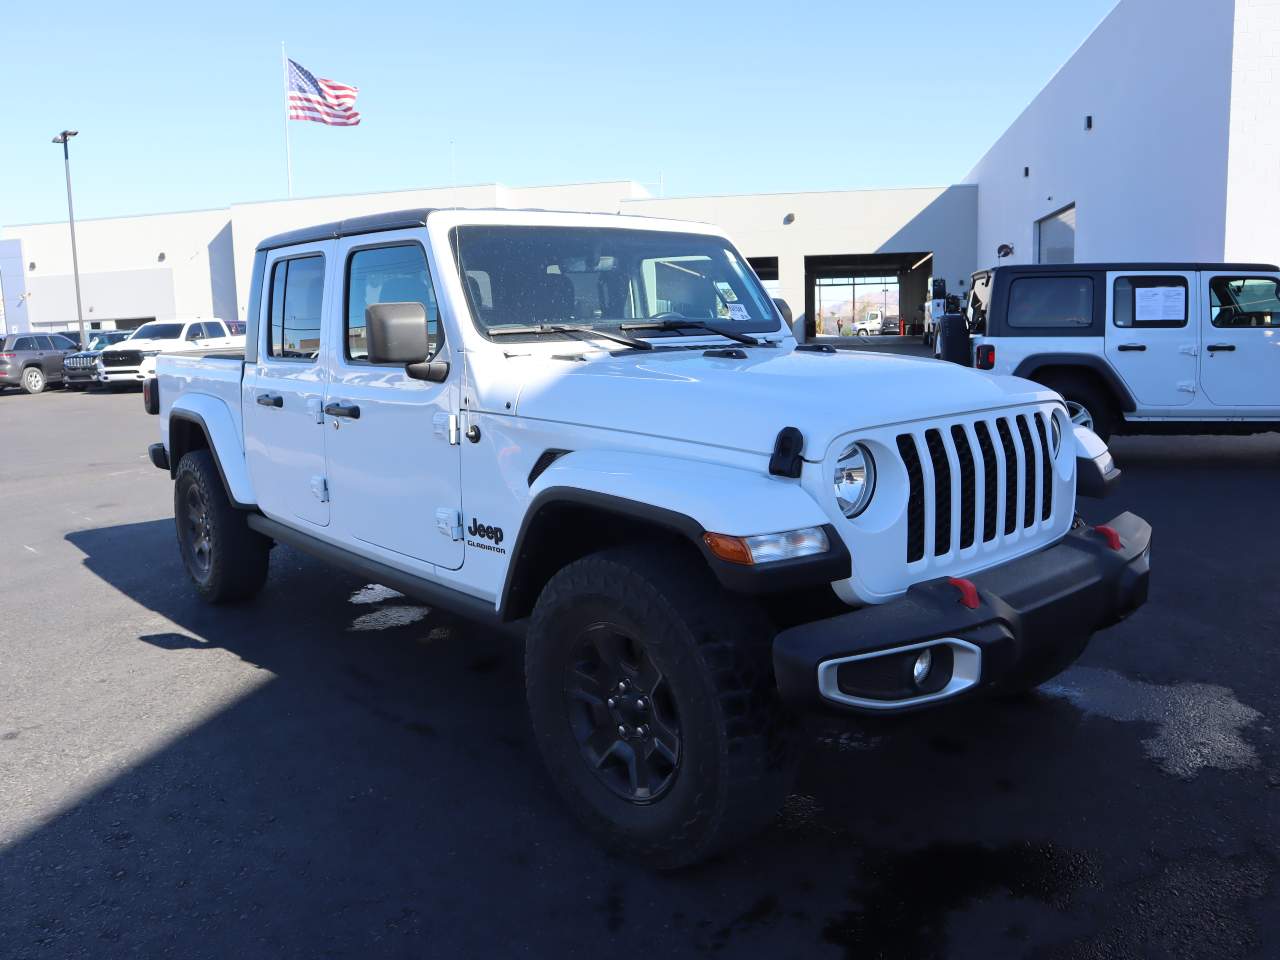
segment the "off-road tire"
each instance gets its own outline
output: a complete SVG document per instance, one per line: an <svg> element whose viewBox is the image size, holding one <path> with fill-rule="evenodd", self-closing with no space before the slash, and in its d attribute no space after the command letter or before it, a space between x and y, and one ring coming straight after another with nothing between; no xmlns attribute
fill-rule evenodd
<svg viewBox="0 0 1280 960"><path fill-rule="evenodd" d="M1047 375L1041 382L1063 396L1074 419L1075 409L1072 405L1078 405L1086 410L1092 422L1092 431L1108 443L1120 419L1114 399L1108 390L1089 377L1067 373Z"/></svg>
<svg viewBox="0 0 1280 960"><path fill-rule="evenodd" d="M48 382L44 372L37 366L32 366L22 370L21 383L24 391L30 394L38 394L44 391Z"/></svg>
<svg viewBox="0 0 1280 960"><path fill-rule="evenodd" d="M175 523L180 554L197 593L206 602L214 604L249 599L262 588L268 573L270 540L249 528L246 513L234 508L227 495L213 457L208 450L201 449L186 453L179 463L174 488ZM205 547L202 552L195 549L202 536ZM203 520L197 523L193 511L197 511Z"/></svg>
<svg viewBox="0 0 1280 960"><path fill-rule="evenodd" d="M552 779L579 820L609 849L631 860L659 869L675 869L709 858L765 827L775 816L791 785L795 762L793 723L778 700L769 654L774 630L760 611L742 598L729 598L699 558L656 546L631 546L606 550L573 562L554 575L543 590L532 615L526 643L526 689L535 737ZM565 677L582 637L603 622L634 634L668 685L680 732L679 762L665 792L643 803L624 798L609 787L591 767L573 730Z"/></svg>

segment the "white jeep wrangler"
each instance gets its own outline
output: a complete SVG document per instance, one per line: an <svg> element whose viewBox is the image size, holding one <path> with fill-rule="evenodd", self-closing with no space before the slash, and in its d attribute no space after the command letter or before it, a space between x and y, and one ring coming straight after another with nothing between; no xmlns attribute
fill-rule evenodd
<svg viewBox="0 0 1280 960"><path fill-rule="evenodd" d="M1280 429L1280 268L1267 264L1093 264L1004 266L974 274L967 312L973 343L958 359L994 373L1027 377L1053 388L1065 398L1073 422L1087 426L1105 440L1114 432L1249 432Z"/></svg>
<svg viewBox="0 0 1280 960"><path fill-rule="evenodd" d="M1059 396L1026 380L987 377L948 363L798 345L744 259L714 227L632 217L541 212L441 210L385 214L314 227L264 240L256 254L245 357L162 357L143 397L162 428L150 458L173 475L178 546L197 593L213 603L248 598L263 586L273 542L313 552L368 579L523 636L532 727L552 777L578 817L610 846L660 868L696 862L770 822L788 789L795 756L792 717L811 708L877 715L943 705L988 691L1022 692L1066 668L1094 635L1146 600L1150 527L1131 513L1092 529L1075 515L1077 477L1100 489L1115 472L1103 443L1071 425Z"/></svg>

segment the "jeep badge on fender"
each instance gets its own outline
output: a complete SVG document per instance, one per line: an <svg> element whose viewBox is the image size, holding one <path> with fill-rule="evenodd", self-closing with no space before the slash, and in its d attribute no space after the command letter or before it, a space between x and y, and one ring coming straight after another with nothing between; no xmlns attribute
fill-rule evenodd
<svg viewBox="0 0 1280 960"><path fill-rule="evenodd" d="M832 710L870 716L938 708L979 695L1025 692L1068 668L1096 634L1137 610L1148 595L1150 525L1126 512L1095 528L1076 522L1077 493L1104 492L1119 474L1103 441L1072 421L1062 397L1047 386L934 361L799 345L749 263L715 226L637 216L455 208L377 213L266 238L256 249L244 358L174 354L157 358L160 438L149 457L173 476L179 550L196 592L212 603L246 599L264 587L273 543L312 551L373 581L522 638L532 738L568 806L601 842L627 859L666 869L689 865L742 842L771 822L792 784L798 712ZM272 289L312 305L306 330L272 339ZM321 432L309 409L360 409L356 428ZM476 443L457 443L459 417ZM888 779L877 790L909 789Z"/></svg>

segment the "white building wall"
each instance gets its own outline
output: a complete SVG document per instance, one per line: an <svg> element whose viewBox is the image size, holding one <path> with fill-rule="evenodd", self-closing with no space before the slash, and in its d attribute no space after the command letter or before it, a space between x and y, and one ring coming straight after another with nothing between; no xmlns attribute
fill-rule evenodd
<svg viewBox="0 0 1280 960"><path fill-rule="evenodd" d="M1076 260L1218 260L1224 253L1234 8L1232 0L1122 0L970 173L965 181L979 186L977 252L981 266L994 264L997 245L1010 242L1016 250L1010 262L1035 262L1034 222L1074 202L1077 210ZM1085 131L1085 116L1094 116L1094 130Z"/></svg>
<svg viewBox="0 0 1280 960"><path fill-rule="evenodd" d="M1280 121L1280 0L1235 0L1234 49L1231 95L1230 136L1224 260L1275 262L1280 258Z"/></svg>
<svg viewBox="0 0 1280 960"><path fill-rule="evenodd" d="M711 223L725 229L746 257L779 257L779 292L798 316L805 304L805 256L857 255L877 253L934 252L934 275L946 277L951 290L975 270L975 231L978 190L971 186L633 200L623 205L621 212ZM788 214L794 214L794 222L783 223Z"/></svg>

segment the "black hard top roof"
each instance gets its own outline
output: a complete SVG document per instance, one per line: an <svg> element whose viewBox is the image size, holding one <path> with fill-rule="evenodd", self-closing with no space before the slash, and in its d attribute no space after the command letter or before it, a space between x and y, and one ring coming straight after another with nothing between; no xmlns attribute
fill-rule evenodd
<svg viewBox="0 0 1280 960"><path fill-rule="evenodd" d="M1147 271L1170 271L1201 272L1210 271L1253 272L1280 272L1280 267L1273 264L1217 262L1206 263L1184 262L1104 262L1099 263L1045 264L1016 264L1002 265L974 272L974 277L997 271L1011 273L1076 273L1084 271L1103 271L1124 272Z"/></svg>
<svg viewBox="0 0 1280 960"><path fill-rule="evenodd" d="M304 243L335 239L350 235L412 228L424 226L428 215L432 212L431 207L366 215L302 228L268 237L260 242L257 249L261 251Z"/></svg>

